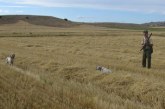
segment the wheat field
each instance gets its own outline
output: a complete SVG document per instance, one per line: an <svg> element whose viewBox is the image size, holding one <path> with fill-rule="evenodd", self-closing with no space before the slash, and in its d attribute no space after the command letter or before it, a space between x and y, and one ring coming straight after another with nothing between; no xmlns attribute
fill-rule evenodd
<svg viewBox="0 0 165 109"><path fill-rule="evenodd" d="M151 31L153 34L154 52L152 55L152 69L142 68L141 66L142 52L140 52L142 36L143 35L141 30L118 29L110 28L98 27L87 25L76 26L71 28L59 28L33 25L22 21L21 21L16 24L8 24L0 26L0 109L165 109L165 45L165 31ZM5 57L12 53L16 53L16 57L14 65L12 66L5 64ZM104 74L96 70L97 65L103 66L112 69L112 74Z"/></svg>

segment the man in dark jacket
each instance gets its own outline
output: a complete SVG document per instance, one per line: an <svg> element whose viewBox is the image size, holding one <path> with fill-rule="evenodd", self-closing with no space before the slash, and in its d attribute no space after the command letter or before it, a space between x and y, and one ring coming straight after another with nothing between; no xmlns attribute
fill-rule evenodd
<svg viewBox="0 0 165 109"><path fill-rule="evenodd" d="M153 47L152 49L153 43L151 38L152 32L149 36L148 33L148 32L146 29L144 32L143 30L144 36L142 42L143 55L142 62L142 66L145 67L146 67L146 59L147 61L147 67L150 68L151 68L151 55L153 51Z"/></svg>

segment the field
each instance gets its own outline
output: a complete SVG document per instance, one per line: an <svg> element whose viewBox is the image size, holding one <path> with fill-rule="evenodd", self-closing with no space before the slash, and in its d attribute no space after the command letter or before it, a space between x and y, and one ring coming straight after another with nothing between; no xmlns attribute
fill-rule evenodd
<svg viewBox="0 0 165 109"><path fill-rule="evenodd" d="M165 109L165 45L165 32L156 30L152 31L153 35L152 37L154 45L154 52L152 55L152 69L142 68L141 66L142 52L140 52L142 36L142 30L122 29L99 27L88 25L81 25L70 28L63 28L40 26L34 25L20 20L17 24L12 24L0 25L0 109ZM5 57L14 52L16 55L14 66L5 65ZM109 74L104 74L96 70L97 65L103 66L111 69L113 73Z"/></svg>

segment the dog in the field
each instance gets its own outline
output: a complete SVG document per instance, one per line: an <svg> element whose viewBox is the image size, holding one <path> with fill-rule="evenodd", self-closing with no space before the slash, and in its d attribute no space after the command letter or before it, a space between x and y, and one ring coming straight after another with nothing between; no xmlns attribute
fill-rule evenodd
<svg viewBox="0 0 165 109"><path fill-rule="evenodd" d="M9 55L6 59L6 62L7 64L12 65L14 64L15 54L13 54Z"/></svg>
<svg viewBox="0 0 165 109"><path fill-rule="evenodd" d="M111 73L113 72L109 69L101 66L97 66L96 69L97 70L101 71L103 73Z"/></svg>

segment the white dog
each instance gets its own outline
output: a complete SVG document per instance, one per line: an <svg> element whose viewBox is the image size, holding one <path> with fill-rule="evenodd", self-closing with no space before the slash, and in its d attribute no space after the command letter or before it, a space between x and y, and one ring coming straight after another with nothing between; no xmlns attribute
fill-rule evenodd
<svg viewBox="0 0 165 109"><path fill-rule="evenodd" d="M6 58L6 63L10 65L13 65L15 56L15 54L12 54Z"/></svg>
<svg viewBox="0 0 165 109"><path fill-rule="evenodd" d="M97 70L101 71L103 73L111 73L113 72L109 69L101 66L97 66L96 69Z"/></svg>

